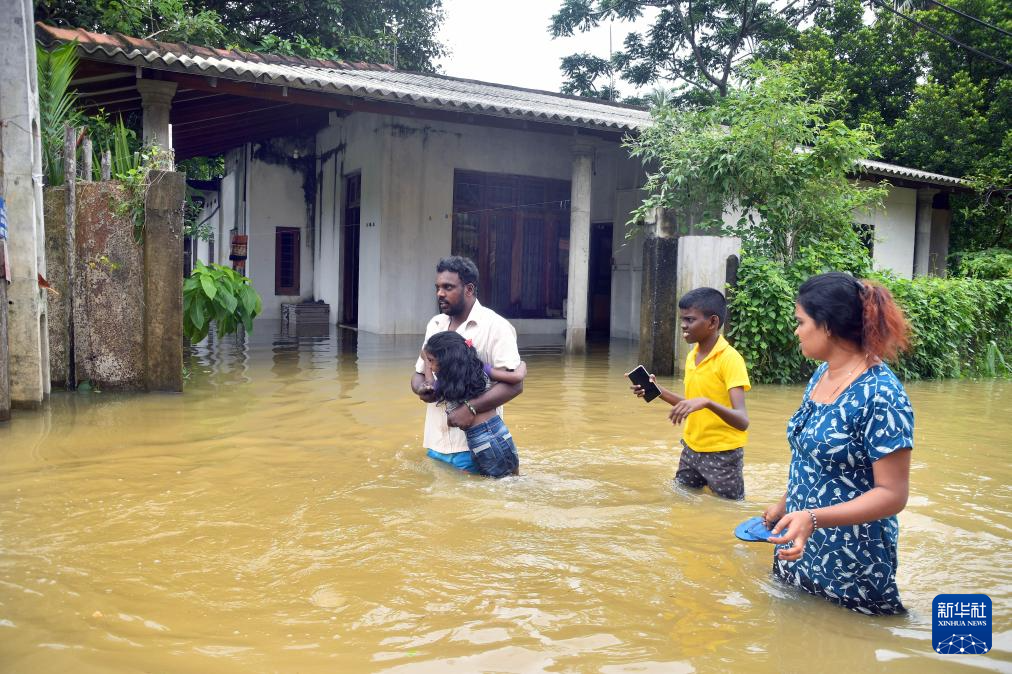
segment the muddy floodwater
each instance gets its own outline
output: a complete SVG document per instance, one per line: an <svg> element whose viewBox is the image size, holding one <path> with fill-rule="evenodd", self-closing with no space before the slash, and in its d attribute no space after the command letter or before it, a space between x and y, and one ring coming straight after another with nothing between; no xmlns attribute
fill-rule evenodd
<svg viewBox="0 0 1012 674"><path fill-rule="evenodd" d="M333 329L320 337L274 337L267 322L242 346L232 340L193 349L184 395L54 394L44 411L18 412L0 432L0 672L403 672L418 673L521 672L683 673L690 672L1012 672L1012 472L1010 456L1012 382L952 381L908 384L917 419L909 505L901 515L898 583L908 616L867 618L779 586L770 576L772 545L735 540L732 527L779 497L785 485L789 457L784 422L800 402L802 387L757 386L747 397L752 423L746 454L746 503L734 503L672 487L678 436L661 401L645 404L629 395L622 373L636 364L636 345L619 342L594 346L587 357L565 357L558 342L520 343L531 370L524 394L506 409L520 451L522 476L496 482L459 473L425 458L421 442L423 408L407 387L421 337L383 337ZM987 593L993 601L993 650L985 656L944 656L931 651L931 600L939 593Z"/></svg>

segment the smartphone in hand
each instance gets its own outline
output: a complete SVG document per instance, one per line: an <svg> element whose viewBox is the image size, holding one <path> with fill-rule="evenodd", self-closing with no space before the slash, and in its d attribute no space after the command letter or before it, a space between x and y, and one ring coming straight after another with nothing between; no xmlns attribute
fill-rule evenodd
<svg viewBox="0 0 1012 674"><path fill-rule="evenodd" d="M645 402L649 402L660 396L660 391L654 382L650 380L649 374L643 365L639 365L634 369L628 373L628 377L633 384L641 387L644 391L644 398Z"/></svg>

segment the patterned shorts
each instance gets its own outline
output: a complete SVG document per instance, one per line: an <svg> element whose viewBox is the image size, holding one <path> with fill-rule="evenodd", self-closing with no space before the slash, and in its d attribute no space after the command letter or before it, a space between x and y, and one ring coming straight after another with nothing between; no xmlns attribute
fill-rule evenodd
<svg viewBox="0 0 1012 674"><path fill-rule="evenodd" d="M675 479L682 485L693 488L708 486L716 495L733 500L744 500L745 496L743 473L743 448L713 452L696 452L683 442L683 446Z"/></svg>

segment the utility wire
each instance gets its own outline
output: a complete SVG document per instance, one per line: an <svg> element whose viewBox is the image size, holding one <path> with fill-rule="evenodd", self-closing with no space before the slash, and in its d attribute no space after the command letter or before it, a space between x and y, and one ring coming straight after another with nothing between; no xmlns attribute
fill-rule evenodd
<svg viewBox="0 0 1012 674"><path fill-rule="evenodd" d="M1012 32L1007 31L1000 27L985 21L979 18L966 13L956 8L947 5L937 0L926 0L929 2L940 7L970 20L997 31L1009 37L1012 37Z"/></svg>
<svg viewBox="0 0 1012 674"><path fill-rule="evenodd" d="M980 56L995 62L1012 71L1012 63L1003 60L986 53L964 43L932 27L897 10L880 0L870 0L871 3L883 8L905 20L918 26L948 41Z"/></svg>

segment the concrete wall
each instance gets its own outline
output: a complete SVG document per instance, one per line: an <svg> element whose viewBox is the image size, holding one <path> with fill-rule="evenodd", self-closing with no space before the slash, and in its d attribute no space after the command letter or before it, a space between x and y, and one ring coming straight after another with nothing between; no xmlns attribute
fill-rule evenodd
<svg viewBox="0 0 1012 674"><path fill-rule="evenodd" d="M909 279L913 274L915 229L917 200L915 189L890 186L882 208L855 213L854 221L858 223L873 225L875 229L875 241L873 255L874 267L879 270L892 270L898 277Z"/></svg>
<svg viewBox="0 0 1012 674"><path fill-rule="evenodd" d="M183 175L178 173L152 172L152 184L147 193L144 244L135 241L133 218L115 214L114 205L126 199L123 186L116 182L78 183L75 220L75 288L67 287L65 188L47 188L45 201L47 222L46 253L51 262L51 284L59 294L50 296L51 318L48 337L51 344L49 368L53 382L61 387L66 383L69 353L69 304L74 297L75 364L77 382L87 381L103 390L182 390L182 227Z"/></svg>
<svg viewBox="0 0 1012 674"><path fill-rule="evenodd" d="M143 391L145 366L144 337L145 312L143 247L135 241L132 217L115 215L110 205L125 199L124 188L116 182L82 183L77 184L75 295L75 330L77 382L89 381L107 390ZM55 227L65 232L65 222L60 221Z"/></svg>
<svg viewBox="0 0 1012 674"><path fill-rule="evenodd" d="M342 177L358 172L361 176L358 325L361 330L378 333L392 332L382 328L396 310L391 302L397 303L399 293L385 277L389 274L395 274L401 279L405 270L395 269L395 263L384 254L382 232L388 228L383 225L384 203L391 191L388 186L390 181L388 174L394 161L391 156L388 118L369 114L353 114L343 121L342 137L345 147ZM337 212L330 220L339 225L343 224L343 194L334 202ZM340 242L340 232L333 236ZM407 292L414 283L409 281ZM419 257L424 256L424 251L419 251ZM414 329L405 332L418 332Z"/></svg>
<svg viewBox="0 0 1012 674"><path fill-rule="evenodd" d="M678 252L677 297L672 299L676 304L678 299L693 288L708 287L717 289L726 295L726 274L728 257L738 257L740 253L741 243L737 237L705 236L680 236ZM685 358L690 348L679 331L674 341L675 353L675 363L677 371L683 371Z"/></svg>
<svg viewBox="0 0 1012 674"><path fill-rule="evenodd" d="M68 373L68 354L69 310L68 306L71 293L68 284L66 252L66 214L65 210L66 198L66 187L47 188L44 192L44 210L46 224L45 240L48 274L47 279L54 291L50 293L47 304L48 321L49 363L49 372L51 381L61 387L66 384Z"/></svg>
<svg viewBox="0 0 1012 674"><path fill-rule="evenodd" d="M170 314L160 310L146 286L152 279L144 277L145 267L141 247L135 241L133 220L113 213L113 205L124 200L123 187L116 183L78 183L77 190L75 253L75 288L68 284L66 244L66 188L49 188L43 201L49 225L44 243L50 292L47 305L53 319L40 325L45 328L44 344L54 347L44 353L46 360L41 369L47 378L45 390L49 391L49 379L61 386L67 381L69 352L69 304L74 297L75 315L76 380L89 381L107 390L143 390L152 357L175 364L168 369L180 385L170 390L181 390L181 239L182 175L164 173L148 194L161 194L174 177L176 184L170 195L171 207L163 208L167 228L157 229L150 216L147 240L154 247L156 262L171 258L177 262L172 274L153 274L176 310ZM168 353L147 348L146 333L153 321L165 326ZM159 240L156 235L167 229L172 236Z"/></svg>
<svg viewBox="0 0 1012 674"><path fill-rule="evenodd" d="M315 188L315 164L313 144L303 139L289 139L285 138L253 144L248 176L250 187L246 199L249 229L247 272L263 301L263 319L279 319L281 303L295 303L313 297L312 217ZM275 239L277 227L292 227L300 229L300 272L299 295L275 295Z"/></svg>
<svg viewBox="0 0 1012 674"><path fill-rule="evenodd" d="M314 297L330 304L330 324L339 323L341 305L342 269L341 250L341 227L343 219L344 189L344 165L346 145L343 135L344 131L342 120L333 114L332 124L319 133L316 140L317 150L316 164L317 182L316 240L314 247L313 282Z"/></svg>

